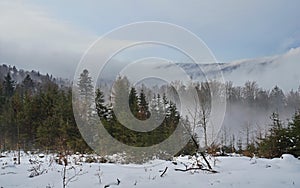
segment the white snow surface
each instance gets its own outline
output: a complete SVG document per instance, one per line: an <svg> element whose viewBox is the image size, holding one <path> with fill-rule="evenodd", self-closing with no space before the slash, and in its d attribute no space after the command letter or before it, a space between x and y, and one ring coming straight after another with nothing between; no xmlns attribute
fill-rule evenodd
<svg viewBox="0 0 300 188"><path fill-rule="evenodd" d="M241 157L237 155L232 155L232 157L222 157L210 158L210 162L218 173L214 174L206 171L197 170L185 172L175 171L176 168L185 169L183 164L190 165L196 160L188 157L178 157L171 161L154 160L142 165L132 164L91 163L78 162L79 164L75 165L73 161L80 159L80 155L71 155L69 160L73 162L67 166L72 169L68 170L67 178L71 177L74 172L74 168L81 174L68 183L68 187L72 188L93 187L104 188L107 184L111 188L154 188L152 187L175 188L189 187L193 188L204 187L229 188L233 187L242 188L261 188L265 187L280 188L293 188L300 187L300 161L291 155L285 154L281 158L269 159ZM18 187L27 188L55 188L62 187L62 172L63 166L54 162L55 156L51 155L38 154L32 155L22 153L21 161L21 165L15 165L13 159L16 154L12 153L3 153L0 159L0 188ZM40 171L45 171L41 175L30 178L30 173L29 168L36 167L40 164ZM167 166L168 168L164 176L159 177ZM36 164L31 164L29 160L39 162ZM120 180L120 184L116 185L118 179ZM101 176L101 183L98 181Z"/></svg>

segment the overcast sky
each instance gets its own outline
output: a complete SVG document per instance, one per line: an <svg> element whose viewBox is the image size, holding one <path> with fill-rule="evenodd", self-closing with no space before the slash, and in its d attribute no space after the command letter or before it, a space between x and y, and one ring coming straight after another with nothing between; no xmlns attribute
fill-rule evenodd
<svg viewBox="0 0 300 188"><path fill-rule="evenodd" d="M96 0L92 1L58 0L45 1L41 0L0 0L0 63L15 65L19 68L40 70L43 74L47 72L56 76L71 78L81 57L86 49L98 38L111 30L126 24L139 21L161 21L168 22L182 26L193 32L205 42L220 62L228 62L240 59L268 56L285 53L292 48L300 47L300 0L225 0L192 0L188 1L166 0L136 1L122 0L118 1L114 0L104 1Z"/></svg>

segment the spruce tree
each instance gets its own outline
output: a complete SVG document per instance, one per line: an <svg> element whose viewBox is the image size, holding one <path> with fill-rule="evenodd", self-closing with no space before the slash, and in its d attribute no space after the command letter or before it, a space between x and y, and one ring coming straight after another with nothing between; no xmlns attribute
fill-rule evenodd
<svg viewBox="0 0 300 188"><path fill-rule="evenodd" d="M93 96L93 87L92 82L93 84L91 76L89 75L89 71L86 69L84 69L82 73L80 75L78 83L79 92L80 96L84 96L87 99L91 99L89 98Z"/></svg>
<svg viewBox="0 0 300 188"><path fill-rule="evenodd" d="M86 68L80 75L77 85L78 87L78 95L74 96L76 97L76 101L75 103L76 107L75 109L77 110L75 115L80 117L80 118L82 121L81 125L82 124L84 124L91 123L92 111L93 106L95 98L94 99L93 82L91 76L90 77L89 72Z"/></svg>
<svg viewBox="0 0 300 188"><path fill-rule="evenodd" d="M6 73L8 74L4 77L3 87L4 85L4 92L6 97L11 97L13 95L15 87L15 81L13 81L11 76L10 73Z"/></svg>
<svg viewBox="0 0 300 188"><path fill-rule="evenodd" d="M285 96L282 90L283 89L281 89L277 86L275 86L272 90L269 97L270 97L270 104L272 105L273 109L273 110L278 112L282 111L285 106L286 100Z"/></svg>
<svg viewBox="0 0 300 188"><path fill-rule="evenodd" d="M24 90L25 93L32 93L34 89L34 83L29 74L28 73L22 82L22 86Z"/></svg>
<svg viewBox="0 0 300 188"><path fill-rule="evenodd" d="M102 121L106 121L107 119L108 114L108 110L105 104L104 95L102 91L101 91L99 87L96 91L96 98L95 100L97 113L101 120Z"/></svg>
<svg viewBox="0 0 300 188"><path fill-rule="evenodd" d="M137 117L139 110L139 100L137 96L137 92L135 88L133 87L132 86L129 96L129 107L132 113L135 117Z"/></svg>
<svg viewBox="0 0 300 188"><path fill-rule="evenodd" d="M282 122L279 117L279 113L273 113L271 117L272 122L270 130L269 129L270 134L259 143L259 152L261 156L268 157L268 158L279 157L284 153L288 152L288 148L290 147L291 143L289 138L288 137L288 129L284 127Z"/></svg>
<svg viewBox="0 0 300 188"><path fill-rule="evenodd" d="M296 156L300 156L300 111L297 111L294 115L292 121L291 123L290 121L290 127L289 138L291 141L290 149L289 147L291 153Z"/></svg>
<svg viewBox="0 0 300 188"><path fill-rule="evenodd" d="M141 90L139 97L139 119L144 120L148 119L150 116L151 115L149 109L148 102L146 101L146 97L143 90Z"/></svg>

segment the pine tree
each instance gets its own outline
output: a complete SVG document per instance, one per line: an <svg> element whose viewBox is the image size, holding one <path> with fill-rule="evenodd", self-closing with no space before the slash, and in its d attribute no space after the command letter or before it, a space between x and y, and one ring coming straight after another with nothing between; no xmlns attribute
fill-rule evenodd
<svg viewBox="0 0 300 188"><path fill-rule="evenodd" d="M288 131L288 129L283 127L282 121L280 120L279 115L278 113L273 113L271 117L272 122L270 130L270 134L259 143L259 152L261 156L268 157L268 158L279 157L284 153L286 153L291 144L289 139L287 135Z"/></svg>
<svg viewBox="0 0 300 188"><path fill-rule="evenodd" d="M292 121L291 123L290 121L290 131L288 136L291 142L291 144L289 148L289 150L292 154L296 156L300 156L300 111L297 111L294 115Z"/></svg>
<svg viewBox="0 0 300 188"><path fill-rule="evenodd" d="M2 112L4 104L5 104L5 96L3 84L0 82L0 114Z"/></svg>
<svg viewBox="0 0 300 188"><path fill-rule="evenodd" d="M34 83L29 74L28 73L22 82L22 88L23 88L25 93L33 93L34 87Z"/></svg>
<svg viewBox="0 0 300 188"><path fill-rule="evenodd" d="M7 76L4 77L4 81L3 83L5 96L7 97L11 97L13 95L15 88L15 81L12 80L10 73L7 73Z"/></svg>
<svg viewBox="0 0 300 188"><path fill-rule="evenodd" d="M133 87L132 86L129 96L129 107L132 113L136 118L139 112L139 98L138 100L136 89Z"/></svg>
<svg viewBox="0 0 300 188"><path fill-rule="evenodd" d="M151 114L150 113L148 103L146 100L146 97L143 90L141 90L139 97L139 113L138 118L141 120L145 120L149 118Z"/></svg>
<svg viewBox="0 0 300 188"><path fill-rule="evenodd" d="M113 91L112 102L113 100L114 105L113 105L115 110L118 109L122 114L122 111L126 111L126 108L124 107L128 106L129 94L129 82L127 78L125 77L118 77L118 78L114 84Z"/></svg>
<svg viewBox="0 0 300 188"><path fill-rule="evenodd" d="M56 138L60 137L59 136L59 132L60 122L59 115L56 111L55 108L59 99L59 95L58 86L55 84L49 82L45 85L45 89L44 92L40 94L39 99L37 99L41 101L41 106L43 110L41 114L41 118L38 119L37 132L37 140L39 145L44 147L46 149L55 149L57 148L53 148L58 145L56 142Z"/></svg>
<svg viewBox="0 0 300 188"><path fill-rule="evenodd" d="M101 91L99 87L96 91L96 98L95 100L97 113L101 120L102 121L106 121L107 119L108 114L108 110L105 104L104 95L102 91Z"/></svg>
<svg viewBox="0 0 300 188"><path fill-rule="evenodd" d="M92 79L89 75L89 72L86 68L80 75L78 83L78 95L75 95L76 100L74 105L76 106L76 113L75 115L79 117L82 121L81 125L82 124L92 123L90 122L92 115L92 111L94 103L95 98L94 97L93 85L91 84L93 83Z"/></svg>
<svg viewBox="0 0 300 188"><path fill-rule="evenodd" d="M270 103L272 106L274 111L280 112L285 106L286 101L285 96L282 90L277 86L275 86L272 90L270 94Z"/></svg>
<svg viewBox="0 0 300 188"><path fill-rule="evenodd" d="M20 131L22 127L21 126L20 122L22 118L22 114L23 102L21 96L18 92L15 92L11 99L11 103L13 108L13 123L15 127L16 132L15 135L16 135L15 137L17 141L18 159L18 164L20 164L20 160L21 140L21 131Z"/></svg>
<svg viewBox="0 0 300 188"><path fill-rule="evenodd" d="M79 92L80 96L83 96L87 99L91 99L89 98L93 96L93 90L92 79L89 75L89 72L86 68L80 75L80 77L78 82Z"/></svg>

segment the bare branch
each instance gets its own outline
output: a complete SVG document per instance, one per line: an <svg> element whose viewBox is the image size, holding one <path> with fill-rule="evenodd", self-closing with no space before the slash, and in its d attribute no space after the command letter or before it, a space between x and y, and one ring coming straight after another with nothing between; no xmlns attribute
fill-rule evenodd
<svg viewBox="0 0 300 188"><path fill-rule="evenodd" d="M159 176L161 177L165 176L164 175L167 171L168 167L166 167L162 174Z"/></svg>

